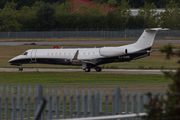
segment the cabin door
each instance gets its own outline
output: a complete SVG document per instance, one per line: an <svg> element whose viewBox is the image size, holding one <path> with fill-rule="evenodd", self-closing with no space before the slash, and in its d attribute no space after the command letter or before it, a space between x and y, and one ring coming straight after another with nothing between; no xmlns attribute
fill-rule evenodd
<svg viewBox="0 0 180 120"><path fill-rule="evenodd" d="M37 50L32 50L31 53L31 62L36 62L36 54Z"/></svg>

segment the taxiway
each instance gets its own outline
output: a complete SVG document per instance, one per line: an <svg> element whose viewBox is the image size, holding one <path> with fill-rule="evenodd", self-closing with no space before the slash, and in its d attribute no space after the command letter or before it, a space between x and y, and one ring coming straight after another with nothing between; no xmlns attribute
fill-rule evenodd
<svg viewBox="0 0 180 120"><path fill-rule="evenodd" d="M91 72L88 73L99 74L138 74L136 75L141 74L152 74L156 75L163 74L163 71L171 71L169 70L146 70L142 69L144 70L136 69L103 69L102 72L97 72L93 69L92 68ZM24 67L23 72L37 72L35 71L44 72L85 72L81 69L59 69L43 68L25 68ZM0 72L19 72L18 69L19 68L0 68ZM172 72L174 72L177 70L172 70Z"/></svg>

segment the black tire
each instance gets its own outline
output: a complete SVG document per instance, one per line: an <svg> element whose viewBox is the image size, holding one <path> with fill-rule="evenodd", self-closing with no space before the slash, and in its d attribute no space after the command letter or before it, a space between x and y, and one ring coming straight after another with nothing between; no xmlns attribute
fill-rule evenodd
<svg viewBox="0 0 180 120"><path fill-rule="evenodd" d="M86 67L85 70L85 72L90 72L92 70L88 67Z"/></svg>
<svg viewBox="0 0 180 120"><path fill-rule="evenodd" d="M23 68L19 68L19 71L23 71Z"/></svg>
<svg viewBox="0 0 180 120"><path fill-rule="evenodd" d="M101 70L101 67L97 67L94 69L98 72L101 72L102 68Z"/></svg>

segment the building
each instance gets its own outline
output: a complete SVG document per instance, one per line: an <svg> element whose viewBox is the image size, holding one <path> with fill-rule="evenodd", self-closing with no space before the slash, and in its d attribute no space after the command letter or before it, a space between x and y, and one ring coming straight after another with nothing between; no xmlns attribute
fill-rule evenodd
<svg viewBox="0 0 180 120"><path fill-rule="evenodd" d="M71 0L71 12L78 11L80 10L78 9L82 6L86 6L88 8L93 8L97 6L98 5L100 5L103 12L106 13L110 10L113 10L115 8L113 7L112 7L105 5L94 2L87 0Z"/></svg>

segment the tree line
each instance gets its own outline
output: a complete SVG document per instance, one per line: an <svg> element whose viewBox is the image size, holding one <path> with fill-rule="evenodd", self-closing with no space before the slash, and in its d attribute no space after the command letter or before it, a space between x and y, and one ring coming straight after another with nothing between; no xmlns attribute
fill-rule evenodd
<svg viewBox="0 0 180 120"><path fill-rule="evenodd" d="M140 7L144 6L145 2L150 3L150 4L153 3L158 7L156 8L164 8L166 7L166 3L167 4L171 1L169 0L129 0L129 4L131 7L132 8L142 8ZM14 2L18 4L16 8L19 9L20 9L24 6L26 6L30 7L37 1L37 2L41 1L45 3L50 3L50 4L54 3L58 3L61 4L65 2L66 0L14 0ZM89 0L92 1L99 3L108 5L114 7L118 7L121 3L122 0ZM2 10L4 6L7 2L11 2L13 0L0 0L0 7ZM177 3L180 3L180 0L173 0ZM180 4L177 6L180 7Z"/></svg>
<svg viewBox="0 0 180 120"><path fill-rule="evenodd" d="M129 0L129 5L133 8L140 8L145 5L145 1L147 3L151 3L149 4L153 3L155 4L157 8L164 8L166 7L166 3L167 4L172 0ZM114 7L116 7L120 5L122 0L89 0L92 1L99 3L108 5ZM177 3L180 3L180 0L173 0ZM177 6L180 7L180 5Z"/></svg>
<svg viewBox="0 0 180 120"><path fill-rule="evenodd" d="M45 3L51 3L49 4L57 3L61 4L65 2L67 0L13 0L16 4L17 3L16 9L20 9L24 6L26 6L31 7L36 1L39 2L41 1ZM0 0L0 9L3 9L7 2L11 2L12 0Z"/></svg>
<svg viewBox="0 0 180 120"><path fill-rule="evenodd" d="M158 7L153 3L149 3L145 2L144 6L138 12L137 16L133 16L130 10L131 6L129 4L126 0L122 0L119 6L114 9L115 10L110 10L106 13L103 12L100 5L98 5L93 8L89 8L85 6L81 6L78 11L71 12L71 4L68 0L63 3L54 3L56 4L45 3L42 1L36 1L31 7L25 6L18 10L15 8L19 5L13 1L11 2L7 2L3 9L0 10L0 31L23 31L30 30L35 31L58 30L65 29L63 30L74 29L93 29L91 28L100 29L108 29L112 28L117 29L140 29L156 27L160 27L174 29L180 29L180 11L176 2L172 0L167 4L164 12L158 13L154 10Z"/></svg>

